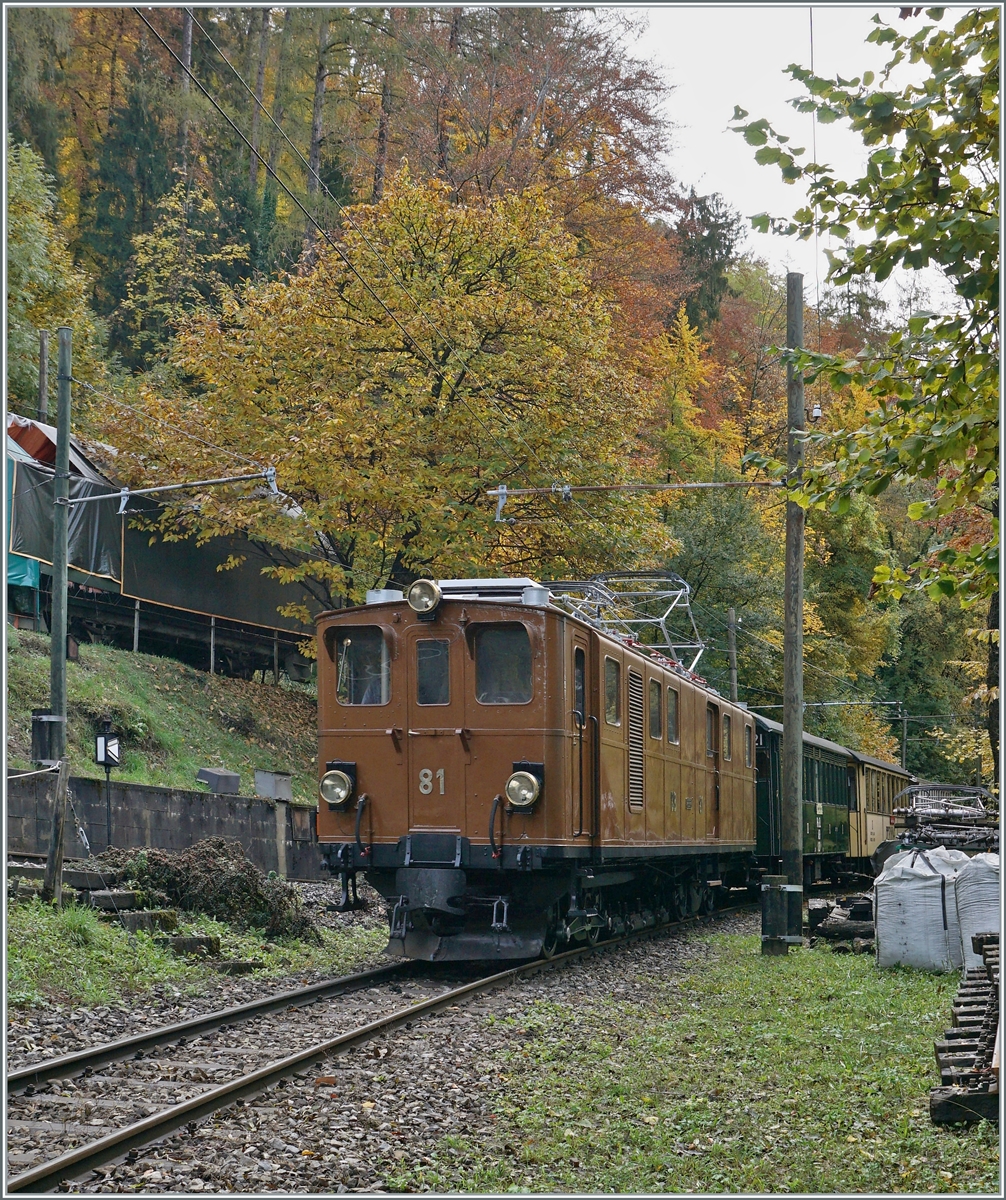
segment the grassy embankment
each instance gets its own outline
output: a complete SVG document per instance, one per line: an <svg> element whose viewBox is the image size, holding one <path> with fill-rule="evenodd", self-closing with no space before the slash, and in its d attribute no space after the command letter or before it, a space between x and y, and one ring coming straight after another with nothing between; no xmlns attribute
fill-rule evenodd
<svg viewBox="0 0 1006 1200"><path fill-rule="evenodd" d="M185 993L198 993L218 977L210 961L179 958L156 945L152 936L140 932L131 938L120 926L101 921L92 909L72 905L60 911L36 901L8 904L7 946L8 1000L13 1007L28 1007L50 1003L97 1005L138 999L153 986L168 984ZM321 945L291 937L266 941L261 931L240 929L206 917L184 914L178 933L219 935L222 959L255 959L264 963L255 978L295 976L308 970L339 976L378 960L387 942L386 928L354 926L344 930L320 929Z"/></svg>
<svg viewBox="0 0 1006 1200"><path fill-rule="evenodd" d="M242 795L254 795L254 768L292 772L294 799L313 804L316 799L316 700L313 686L283 682L278 686L209 675L173 660L96 645L81 645L79 662L67 664L68 746L73 775L103 779L103 773L93 762L95 733L102 718L110 717L121 738L123 758L113 777L117 780L197 790L195 776L199 767L220 767L240 773ZM30 768L31 709L49 706L48 637L7 627L8 671L8 767L15 769Z"/></svg>
<svg viewBox="0 0 1006 1200"><path fill-rule="evenodd" d="M757 937L714 936L713 959L681 976L653 980L655 999L637 1005L587 993L575 1011L540 1002L505 1023L524 1033L516 1050L512 1036L487 1067L500 1078L504 1092L495 1123L503 1149L458 1136L443 1140L431 1165L397 1173L389 1181L395 1189L447 1191L848 1193L937 1192L998 1194L998 1130L993 1126L937 1127L928 1118L928 1091L938 1083L932 1044L947 1026L959 978L905 970L879 971L869 956L837 956L818 948L768 960L759 954Z"/></svg>

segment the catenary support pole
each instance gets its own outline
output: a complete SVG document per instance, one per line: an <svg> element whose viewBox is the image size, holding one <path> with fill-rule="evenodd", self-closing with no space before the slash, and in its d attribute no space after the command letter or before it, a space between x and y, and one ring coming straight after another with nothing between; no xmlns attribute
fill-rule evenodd
<svg viewBox="0 0 1006 1200"><path fill-rule="evenodd" d="M736 615L734 607L729 607L728 612L728 624L727 628L729 667L729 692L730 700L735 703L738 701L736 633Z"/></svg>
<svg viewBox="0 0 1006 1200"><path fill-rule="evenodd" d="M68 507L59 500L67 498L69 489L69 457L71 422L72 330L64 326L58 330L58 383L57 442L55 462L53 521L51 648L50 653L50 712L57 719L53 724L50 755L53 760L62 760L65 754L66 732L67 579L67 551Z"/></svg>
<svg viewBox="0 0 1006 1200"><path fill-rule="evenodd" d="M792 887L803 886L802 843L803 646L803 607L804 509L789 499L786 505L784 631L784 691L782 789L782 869ZM797 484L802 477L804 424L805 425L803 374L790 363L787 367L787 464L789 485ZM787 349L794 350L803 347L803 275L791 272L787 274ZM799 936L802 925L802 892L791 892L789 937Z"/></svg>
<svg viewBox="0 0 1006 1200"><path fill-rule="evenodd" d="M48 342L49 336L47 330L39 330L39 363L38 402L37 411L39 421L48 422L48 362L49 346Z"/></svg>
<svg viewBox="0 0 1006 1200"><path fill-rule="evenodd" d="M61 903L61 893L64 833L69 773L69 762L64 756L60 762L53 805L49 844L41 896L43 903Z"/></svg>
<svg viewBox="0 0 1006 1200"><path fill-rule="evenodd" d="M901 767L907 769L907 747L908 725L908 714L903 705L899 704L899 714L902 726L901 749Z"/></svg>

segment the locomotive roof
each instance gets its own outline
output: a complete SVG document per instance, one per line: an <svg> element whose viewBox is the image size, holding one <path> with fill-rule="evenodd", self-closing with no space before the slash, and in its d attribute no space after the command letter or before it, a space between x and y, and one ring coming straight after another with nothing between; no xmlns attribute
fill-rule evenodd
<svg viewBox="0 0 1006 1200"><path fill-rule="evenodd" d="M805 742L818 747L849 758L858 763L870 765L882 768L893 773L901 774L908 778L913 778L910 772L898 765L857 752L839 744L804 732L803 737ZM774 732L782 734L784 728L782 724L760 715L756 714L756 722Z"/></svg>

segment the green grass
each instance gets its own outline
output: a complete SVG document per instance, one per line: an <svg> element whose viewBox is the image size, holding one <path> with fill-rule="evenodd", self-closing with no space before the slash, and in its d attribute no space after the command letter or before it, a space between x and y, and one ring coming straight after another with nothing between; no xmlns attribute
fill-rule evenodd
<svg viewBox="0 0 1006 1200"><path fill-rule="evenodd" d="M539 1001L505 1023L508 1035L487 1070L495 1073L501 1086L492 1145L461 1136L443 1140L428 1166L396 1171L388 1185L409 1190L425 1185L437 1191L676 1192L957 1192L998 1194L998 1129L985 1122L973 1127L935 1127L928 1117L928 1091L938 1083L932 1044L947 1026L958 979L903 970L879 972L868 956L836 956L825 950L803 950L784 959L761 957L757 937L718 936L711 939L713 958L681 977L646 979L652 989L643 1001L586 994L574 1011Z"/></svg>
<svg viewBox="0 0 1006 1200"><path fill-rule="evenodd" d="M180 958L156 945L153 937L141 932L131 938L120 926L100 920L93 911L73 904L61 910L34 900L24 903L8 903L7 942L8 1001L14 1007L28 1007L52 1003L97 1005L138 999L154 985L169 983L187 993L197 993L219 978L209 962ZM179 922L179 934L217 934L221 939L221 958L259 960L264 964L255 977L280 977L308 971L342 975L377 961L388 940L385 928L321 929L322 945L292 938L267 941L260 930L239 931L224 923L192 915Z"/></svg>
<svg viewBox="0 0 1006 1200"><path fill-rule="evenodd" d="M72 772L81 777L104 778L93 762L95 734L103 717L110 717L122 743L123 760L112 776L117 780L188 789L202 788L194 779L199 767L222 767L240 773L242 795L254 794L254 769L291 771L294 799L314 803L317 795L316 758L317 749L316 702L313 685L263 684L209 675L173 660L96 645L81 645L79 662L67 664L68 746ZM31 709L49 706L48 638L7 626L8 665L8 765L17 770L30 768Z"/></svg>

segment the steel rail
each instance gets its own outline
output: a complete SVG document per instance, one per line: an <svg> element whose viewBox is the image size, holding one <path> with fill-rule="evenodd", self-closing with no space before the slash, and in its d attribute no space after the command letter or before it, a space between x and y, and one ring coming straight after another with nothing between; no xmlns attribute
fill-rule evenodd
<svg viewBox="0 0 1006 1200"><path fill-rule="evenodd" d="M7 1077L7 1094L20 1094L27 1088L80 1072L90 1073L95 1067L133 1057L141 1057L148 1049L197 1036L215 1029L284 1008L305 1006L325 998L355 991L376 982L415 970L416 961L408 960L280 993L241 1005L204 1014L186 1021L158 1027L139 1034L32 1064L9 1073Z"/></svg>
<svg viewBox="0 0 1006 1200"><path fill-rule="evenodd" d="M463 999L523 977L675 928L681 928L752 907L746 904L714 913L671 922L632 932L620 938L580 947L502 971L420 1002L274 1062L114 1132L91 1143L87 1143L7 1180L7 1193L52 1191L64 1180L76 1179L140 1146L144 1146L239 1100L257 1093L275 1083L337 1053L447 1007Z"/></svg>

